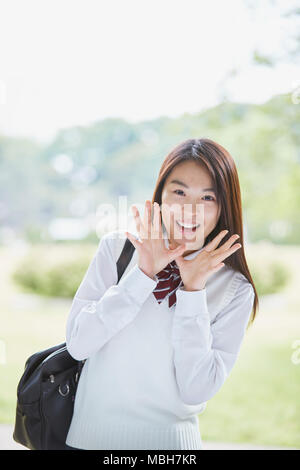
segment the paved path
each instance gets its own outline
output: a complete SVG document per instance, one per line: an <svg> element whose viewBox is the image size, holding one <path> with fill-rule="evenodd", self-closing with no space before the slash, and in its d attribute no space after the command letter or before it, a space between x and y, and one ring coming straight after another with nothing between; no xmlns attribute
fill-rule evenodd
<svg viewBox="0 0 300 470"><path fill-rule="evenodd" d="M255 446L250 444L237 444L214 442L203 441L203 444L206 450L262 450L286 450L287 448L284 447ZM12 437L13 431L13 425L0 424L0 450L28 450L23 446L15 442ZM300 450L295 448L288 448L288 449L295 450Z"/></svg>

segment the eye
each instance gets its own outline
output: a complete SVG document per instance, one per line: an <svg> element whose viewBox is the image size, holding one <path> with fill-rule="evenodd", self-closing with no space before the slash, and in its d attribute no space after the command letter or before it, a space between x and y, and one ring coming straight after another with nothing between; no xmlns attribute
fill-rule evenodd
<svg viewBox="0 0 300 470"><path fill-rule="evenodd" d="M182 193L184 193L182 190L178 189L172 192L176 193L175 194L180 196L183 194L178 194L178 191ZM203 197L207 197L210 198L209 201L214 201L214 198L212 196L207 195Z"/></svg>
<svg viewBox="0 0 300 470"><path fill-rule="evenodd" d="M174 193L178 195L176 192L176 191L180 191L182 193L184 192L181 190L175 190Z"/></svg>

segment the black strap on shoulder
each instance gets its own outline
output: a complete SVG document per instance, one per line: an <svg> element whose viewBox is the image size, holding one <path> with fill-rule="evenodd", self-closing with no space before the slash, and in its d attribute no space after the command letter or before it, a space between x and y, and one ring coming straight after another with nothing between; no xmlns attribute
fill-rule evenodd
<svg viewBox="0 0 300 470"><path fill-rule="evenodd" d="M135 248L131 241L130 241L127 237L122 250L122 251L117 262L118 281L118 283L121 278L133 255Z"/></svg>

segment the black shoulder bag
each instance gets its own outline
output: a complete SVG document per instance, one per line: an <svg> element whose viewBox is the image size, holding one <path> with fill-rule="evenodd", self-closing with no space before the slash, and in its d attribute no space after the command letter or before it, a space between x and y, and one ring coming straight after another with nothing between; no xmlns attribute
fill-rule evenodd
<svg viewBox="0 0 300 470"><path fill-rule="evenodd" d="M26 360L24 372L17 387L17 402L15 422L13 437L15 441L32 450L63 450L72 449L65 443L73 414L75 396L79 379L85 360L79 361L74 359L67 350L65 342L51 348L35 353ZM127 237L117 263L118 283L131 259L135 248Z"/></svg>

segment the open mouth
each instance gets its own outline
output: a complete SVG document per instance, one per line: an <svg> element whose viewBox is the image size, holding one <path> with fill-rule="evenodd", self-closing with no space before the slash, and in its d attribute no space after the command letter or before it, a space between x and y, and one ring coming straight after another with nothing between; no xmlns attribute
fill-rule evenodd
<svg viewBox="0 0 300 470"><path fill-rule="evenodd" d="M200 224L193 225L191 224L184 224L178 221L176 221L177 226L178 226L182 233L191 233L196 232L196 231L200 226Z"/></svg>

